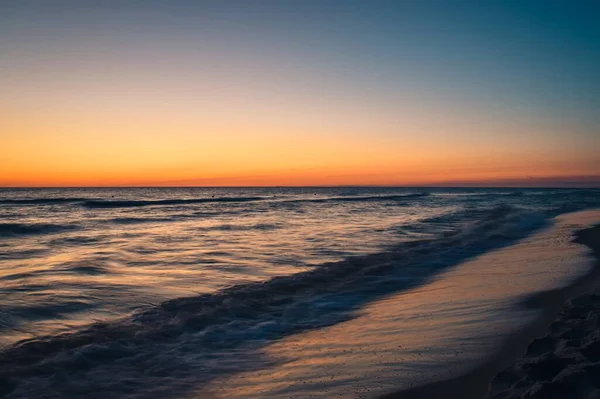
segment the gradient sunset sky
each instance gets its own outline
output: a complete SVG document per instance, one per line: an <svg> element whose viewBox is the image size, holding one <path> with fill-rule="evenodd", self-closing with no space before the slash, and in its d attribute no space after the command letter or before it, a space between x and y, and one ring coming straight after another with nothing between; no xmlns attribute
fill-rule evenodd
<svg viewBox="0 0 600 399"><path fill-rule="evenodd" d="M358 185L487 184L560 185L567 184L600 185L600 1L380 1L376 0L218 1L106 1L0 0L0 186L239 185Z"/></svg>

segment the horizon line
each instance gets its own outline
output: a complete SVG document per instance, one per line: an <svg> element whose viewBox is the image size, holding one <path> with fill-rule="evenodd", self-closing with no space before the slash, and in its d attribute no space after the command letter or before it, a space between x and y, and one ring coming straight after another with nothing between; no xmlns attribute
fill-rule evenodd
<svg viewBox="0 0 600 399"><path fill-rule="evenodd" d="M567 184L559 185L509 185L505 186L499 185L480 185L476 184L470 185L370 185L366 184L352 185L223 185L219 186L209 185L184 185L180 186L160 185L135 185L113 186L0 186L0 190L15 189L133 189L156 188L178 189L187 188L404 188L439 189L444 188L465 189L482 188L511 189L516 189L520 188L525 189L600 189L599 185L578 186L574 183L571 185Z"/></svg>

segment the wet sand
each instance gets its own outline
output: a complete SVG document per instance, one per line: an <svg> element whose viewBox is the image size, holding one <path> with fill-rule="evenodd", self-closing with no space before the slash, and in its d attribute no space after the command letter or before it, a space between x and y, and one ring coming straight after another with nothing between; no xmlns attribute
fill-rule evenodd
<svg viewBox="0 0 600 399"><path fill-rule="evenodd" d="M522 306L540 310L540 314L533 324L510 335L495 354L471 371L460 376L394 393L383 395L381 399L451 398L480 399L487 396L495 398L518 398L522 394L532 398L547 398L549 390L555 395L560 395L559 390L569 390L569 398L590 397L598 393L591 383L590 373L598 372L598 363L591 367L596 351L600 350L600 335L596 324L600 313L600 296L583 293L594 292L600 294L600 225L580 231L576 234L575 241L591 248L596 259L590 273L577 279L569 286L539 293L526 300ZM572 386L581 387L581 396L573 396ZM563 306L570 297L569 303Z"/></svg>

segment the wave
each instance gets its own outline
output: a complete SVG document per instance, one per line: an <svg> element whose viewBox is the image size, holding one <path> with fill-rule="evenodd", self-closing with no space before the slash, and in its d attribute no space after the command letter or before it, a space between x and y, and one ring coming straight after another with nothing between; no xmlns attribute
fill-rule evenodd
<svg viewBox="0 0 600 399"><path fill-rule="evenodd" d="M424 192L422 193L401 194L389 195L377 195L371 196L341 197L332 197L325 200L332 201L379 201L402 200L406 199L427 197L431 194Z"/></svg>
<svg viewBox="0 0 600 399"><path fill-rule="evenodd" d="M88 200L86 198L66 197L57 197L55 198L36 198L14 199L0 199L0 204L5 204L26 205L30 204L32 205L41 204L39 205L48 204L55 204L74 203Z"/></svg>
<svg viewBox="0 0 600 399"><path fill-rule="evenodd" d="M447 192L433 193L432 195L436 197L457 197L459 198L464 197L469 198L473 197L477 198L484 197L498 197L502 198L507 197L517 197L529 195L533 195L533 193L521 191L494 191L490 192Z"/></svg>
<svg viewBox="0 0 600 399"><path fill-rule="evenodd" d="M107 220L110 222L118 224L133 224L150 223L169 222L175 220L172 218L168 218L146 217L120 217Z"/></svg>
<svg viewBox="0 0 600 399"><path fill-rule="evenodd" d="M260 230L264 231L275 230L282 228L280 224L272 223L258 223L254 224L245 225L227 224L222 224L218 225L201 227L197 228L198 230L203 231L247 231Z"/></svg>
<svg viewBox="0 0 600 399"><path fill-rule="evenodd" d="M196 204L201 203L210 203L214 202L233 203L250 202L264 200L266 197L219 197L217 198L206 198L184 199L143 200L88 200L83 202L82 206L89 208L125 208L150 206L171 205Z"/></svg>
<svg viewBox="0 0 600 399"><path fill-rule="evenodd" d="M178 199L150 200L88 200L83 202L83 206L90 208L120 208L139 207L161 205L177 205L218 202L231 203L252 202L270 200L274 198L264 197L221 197L217 198ZM387 201L426 197L430 193L415 193L413 194L379 195L375 196L344 196L321 198L311 198L284 200L280 202L345 202L368 201Z"/></svg>
<svg viewBox="0 0 600 399"><path fill-rule="evenodd" d="M416 198L420 198L427 197L431 194L427 192L421 193L399 194L380 195L358 196L340 196L321 198L296 199L284 201L287 202L315 202L319 203L330 202L359 202L382 201L395 201Z"/></svg>
<svg viewBox="0 0 600 399"><path fill-rule="evenodd" d="M8 237L32 235L38 235L68 231L77 229L79 227L72 225L64 225L45 223L35 223L31 224L21 223L0 223L0 237Z"/></svg>
<svg viewBox="0 0 600 399"><path fill-rule="evenodd" d="M138 311L120 320L95 324L76 332L23 341L0 352L0 378L12 383L13 397L35 397L43 393L48 397L96 397L108 393L122 397L140 397L149 396L169 398L183 397L187 389L201 385L223 373L258 367L257 359L244 357L261 357L260 347L270 342L305 330L323 327L353 318L360 307L382 296L424 283L432 274L492 249L507 245L525 236L546 223L545 214L527 213L505 205L482 212L461 230L455 231L434 239L401 243L387 251L375 254L348 258L342 261L326 263L311 270L293 275L277 277L265 282L236 285L215 293L170 300ZM148 391L149 387L160 387L160 392Z"/></svg>

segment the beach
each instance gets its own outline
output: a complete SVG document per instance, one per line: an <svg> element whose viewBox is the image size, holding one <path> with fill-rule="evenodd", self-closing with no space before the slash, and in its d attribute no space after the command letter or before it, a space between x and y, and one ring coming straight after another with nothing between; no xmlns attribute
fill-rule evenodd
<svg viewBox="0 0 600 399"><path fill-rule="evenodd" d="M539 293L529 298L521 304L527 308L539 309L540 313L535 322L508 337L498 351L475 369L457 377L382 396L382 399L444 398L442 397L505 399L528 398L600 398L599 384L600 378L600 336L598 332L600 311L600 226L596 225L575 233L574 241L591 249L595 258L593 268L568 286Z"/></svg>
<svg viewBox="0 0 600 399"><path fill-rule="evenodd" d="M582 281L581 288L590 291L582 295L571 298L562 308L559 315L551 324L547 334L530 342L524 356L514 365L500 372L492 382L489 398L506 399L522 397L527 398L600 398L600 287L598 273L600 262L600 225L577 233L576 241L591 248L596 258L596 266L592 275L588 276Z"/></svg>

